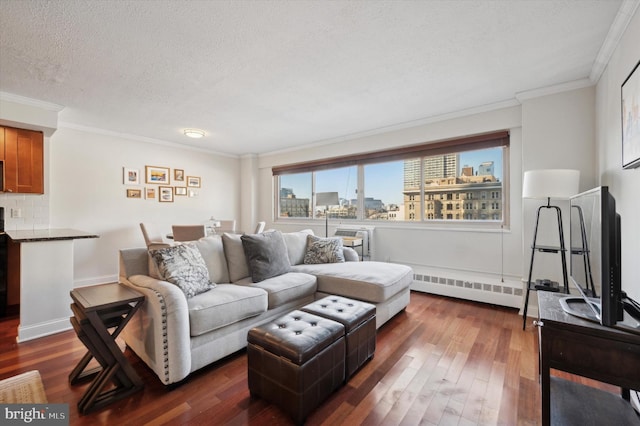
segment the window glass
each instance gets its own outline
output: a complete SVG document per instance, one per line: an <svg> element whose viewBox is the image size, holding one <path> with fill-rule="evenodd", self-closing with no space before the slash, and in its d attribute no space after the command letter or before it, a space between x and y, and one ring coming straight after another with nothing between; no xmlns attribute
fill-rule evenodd
<svg viewBox="0 0 640 426"><path fill-rule="evenodd" d="M311 217L312 172L291 174L280 175L279 179L280 184L279 191L279 218L291 218L298 217L307 218Z"/></svg>
<svg viewBox="0 0 640 426"><path fill-rule="evenodd" d="M357 172L357 166L350 166L341 168L319 171L315 172L315 192L337 192L340 204L335 206L329 206L327 211L329 218L351 219L357 219L357 204L357 185L358 181ZM315 218L325 218L325 206L317 206L315 210L316 212Z"/></svg>
<svg viewBox="0 0 640 426"><path fill-rule="evenodd" d="M364 168L364 219L375 220L386 220L403 221L408 219L410 213L407 209L415 210L415 201L419 200L419 179L418 182L417 192L412 191L410 192L405 191L404 176L405 171L404 166L404 161L389 162L365 165Z"/></svg>
<svg viewBox="0 0 640 426"><path fill-rule="evenodd" d="M456 219L475 220L494 220L503 218L500 203L491 204L491 214L487 214L487 203L481 203L465 202L453 205L445 201L454 199L469 200L484 200L489 196L494 199L502 199L502 179L503 147L485 149L434 156L424 158L422 163L424 176L424 190L425 198L435 202L426 204L425 217L446 220Z"/></svg>

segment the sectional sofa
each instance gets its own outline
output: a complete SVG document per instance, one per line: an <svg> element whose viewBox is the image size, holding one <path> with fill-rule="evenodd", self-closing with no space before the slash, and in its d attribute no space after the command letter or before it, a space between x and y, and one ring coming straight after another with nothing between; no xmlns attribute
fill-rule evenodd
<svg viewBox="0 0 640 426"><path fill-rule="evenodd" d="M360 262L357 254L353 249L340 247L342 257L334 263L305 263L305 256L309 261L311 230L297 232L279 233L277 240L284 243L266 253L249 252L248 260L241 235L228 234L206 237L190 244L196 246L206 266L210 280L216 284L214 288L190 297L178 286L163 279L149 253L154 253L154 247L122 249L119 253L120 262L119 281L145 295L146 301L121 334L127 345L156 373L163 384L167 385L182 381L191 373L247 346L247 333L252 327L260 325L325 296L335 294L376 304L376 329L408 305L413 274L412 269L404 265L380 262ZM270 263L284 264L284 272L265 279L255 279L260 267L271 267Z"/></svg>

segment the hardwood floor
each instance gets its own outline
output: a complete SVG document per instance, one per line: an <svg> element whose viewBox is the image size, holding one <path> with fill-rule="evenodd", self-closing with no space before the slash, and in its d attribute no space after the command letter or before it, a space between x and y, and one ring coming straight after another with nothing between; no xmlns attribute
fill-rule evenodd
<svg viewBox="0 0 640 426"><path fill-rule="evenodd" d="M540 395L538 379L537 331L531 326L522 332L522 320L516 310L420 293L412 292L410 305L378 331L376 355L348 382L307 418L307 425L531 425L540 424ZM86 351L72 330L20 344L15 343L18 318L0 320L0 379L34 369L40 370L49 403L69 403L70 425L159 425L163 424L288 425L292 422L276 407L248 395L246 351L242 351L195 373L179 386L165 387L149 369L128 348L125 354L145 383L144 390L90 415L80 416L75 406L89 384L68 385L68 375ZM601 384L600 388L616 392L616 388Z"/></svg>

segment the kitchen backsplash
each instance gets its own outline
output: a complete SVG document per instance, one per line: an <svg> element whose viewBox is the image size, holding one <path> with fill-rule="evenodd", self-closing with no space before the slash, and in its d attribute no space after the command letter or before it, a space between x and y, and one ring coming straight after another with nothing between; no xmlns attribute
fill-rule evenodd
<svg viewBox="0 0 640 426"><path fill-rule="evenodd" d="M49 207L49 195L43 195L13 194L4 193L0 193L0 206L5 207L5 230L12 230L45 229L49 227L50 220Z"/></svg>

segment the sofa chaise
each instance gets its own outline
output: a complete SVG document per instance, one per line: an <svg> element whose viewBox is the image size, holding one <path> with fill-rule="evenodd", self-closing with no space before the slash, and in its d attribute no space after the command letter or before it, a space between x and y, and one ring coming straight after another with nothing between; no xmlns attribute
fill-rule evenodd
<svg viewBox="0 0 640 426"><path fill-rule="evenodd" d="M304 262L310 251L311 238L322 241L309 230L288 233L273 231L282 237L284 252L270 254L267 258L272 262L286 264L286 272L265 279L255 280L255 253L247 257L241 236L232 234L208 236L189 244L195 245L204 261L210 280L216 285L212 289L190 297L178 286L162 279L150 255L154 247L121 249L119 253L119 281L145 295L145 302L120 335L126 343L156 374L164 385L181 382L191 373L247 346L247 333L251 329L328 295L339 295L376 304L376 329L409 305L413 271L405 265L380 262L360 262L356 252L348 247L339 248L345 259L335 263L310 264Z"/></svg>

